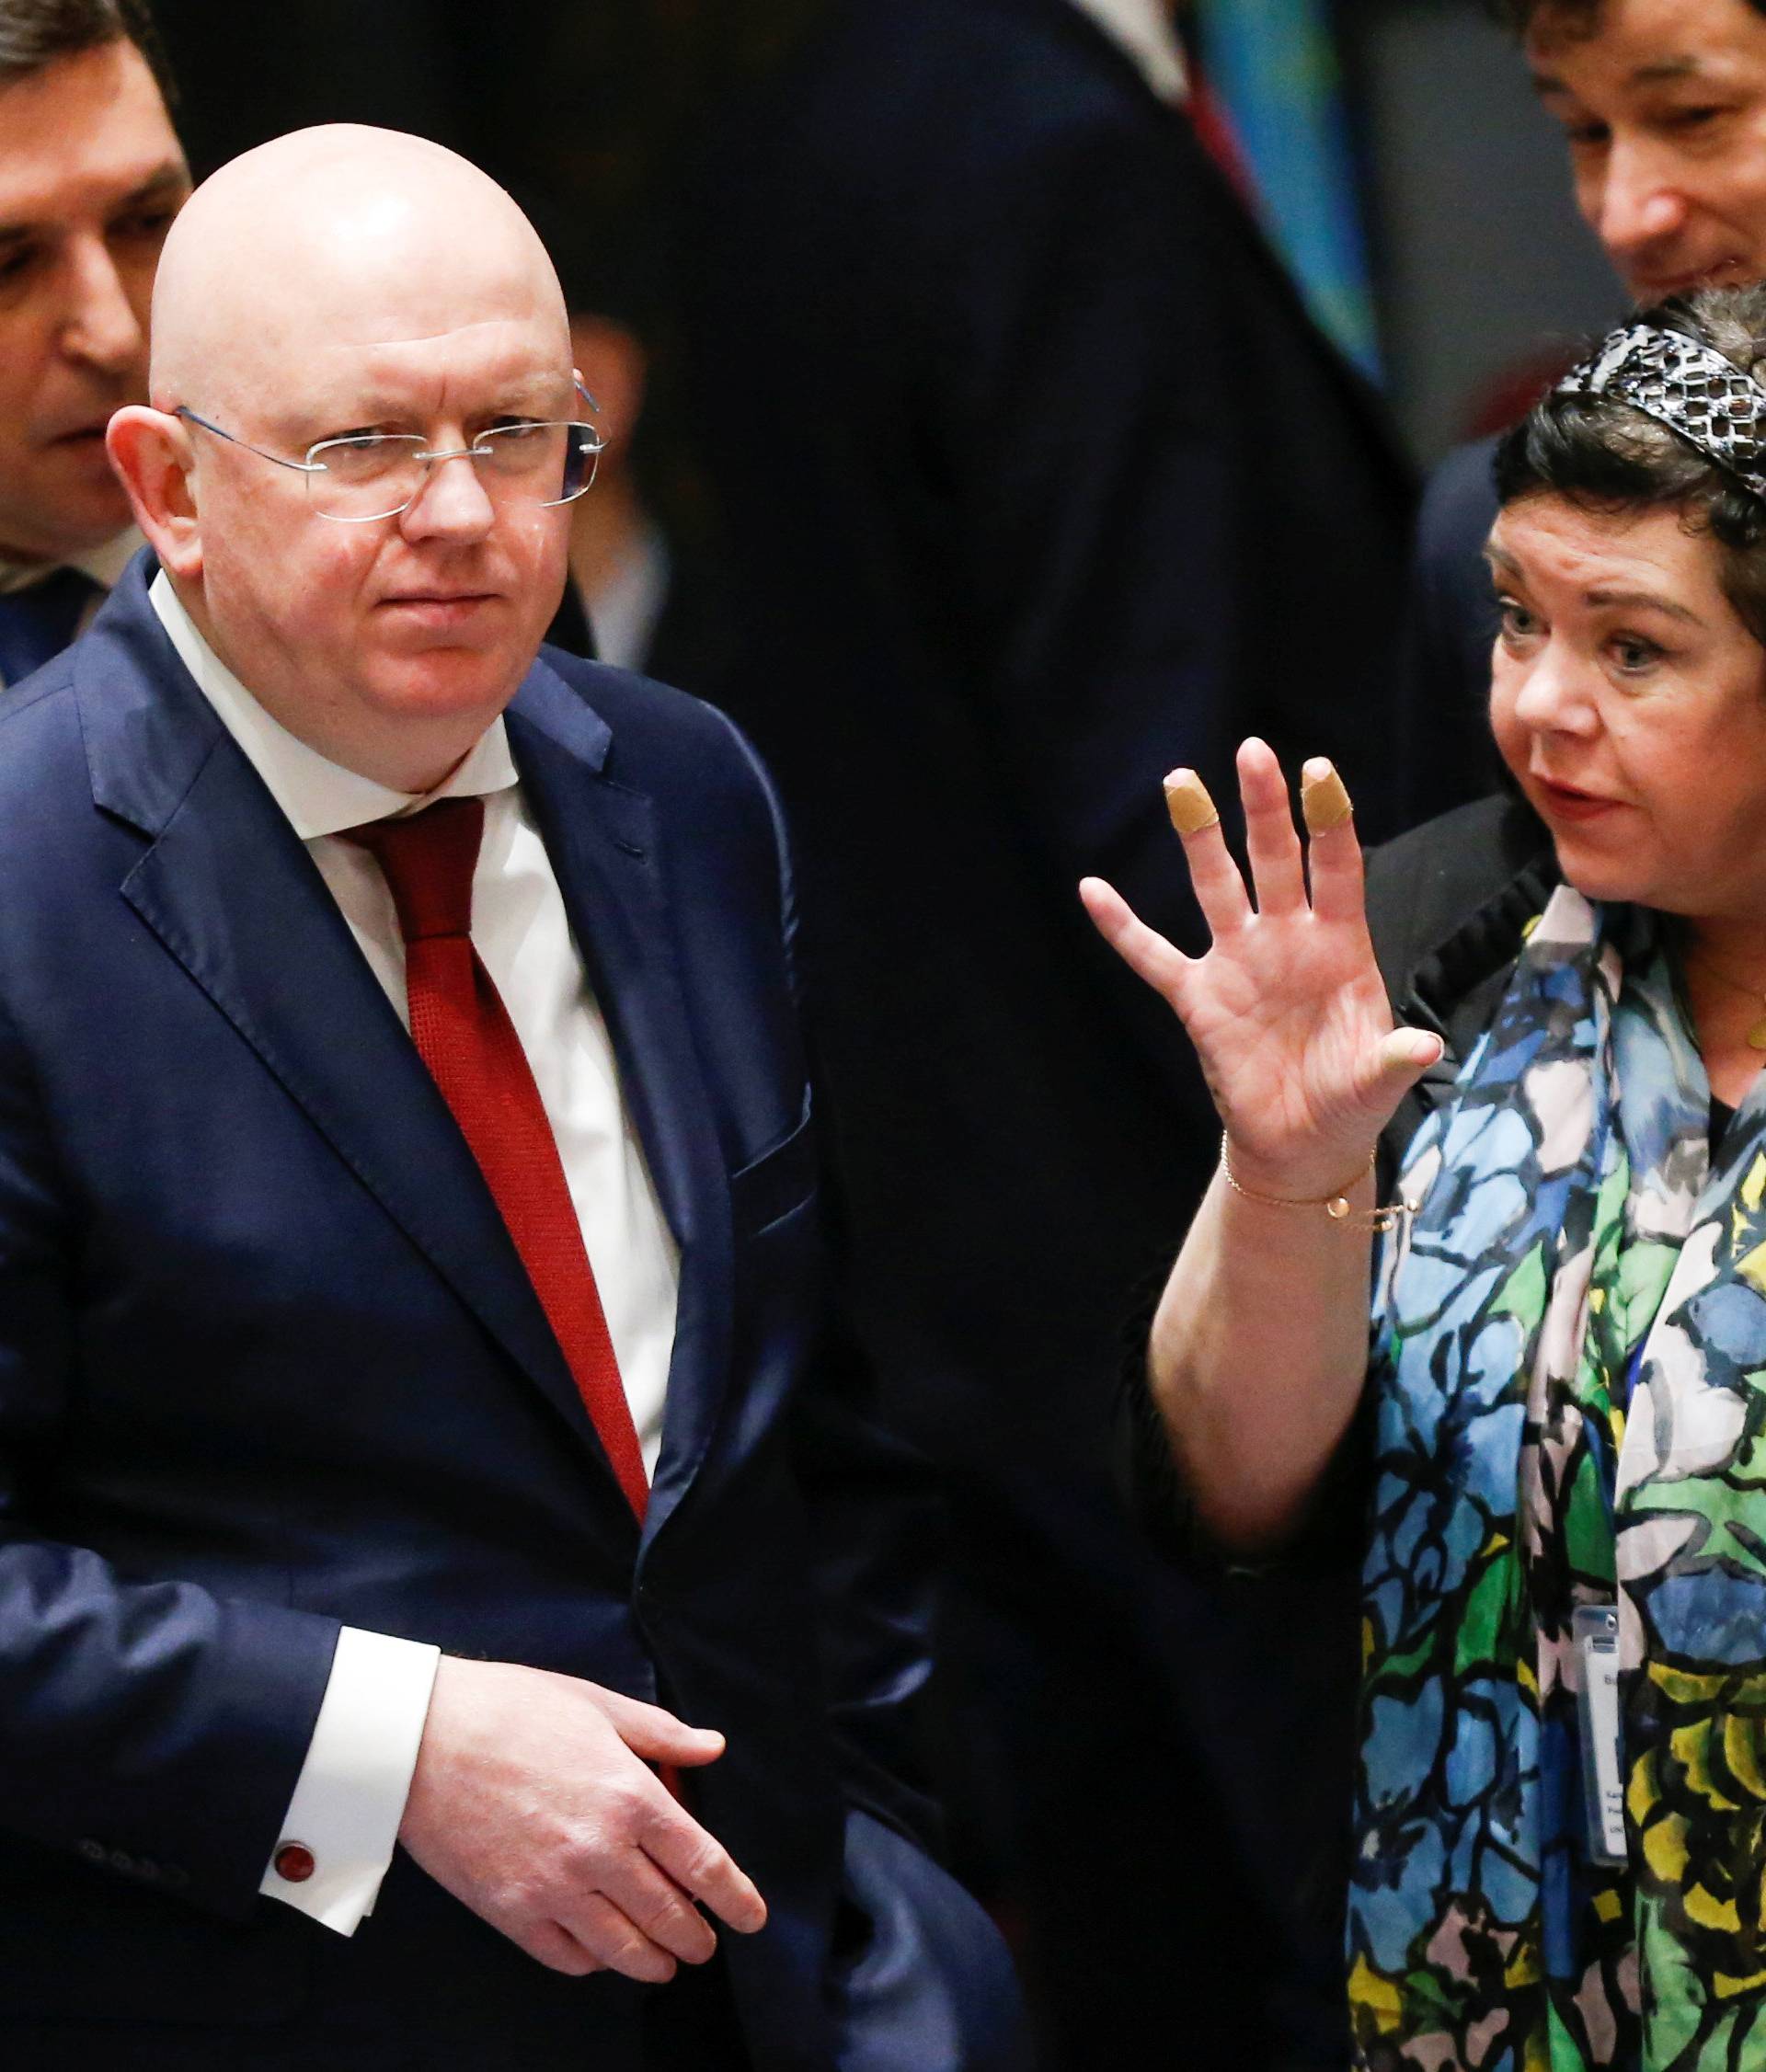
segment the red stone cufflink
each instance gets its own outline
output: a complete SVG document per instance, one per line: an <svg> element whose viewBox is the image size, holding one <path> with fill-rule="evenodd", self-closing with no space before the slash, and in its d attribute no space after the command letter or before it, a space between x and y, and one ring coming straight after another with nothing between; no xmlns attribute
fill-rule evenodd
<svg viewBox="0 0 1766 2072"><path fill-rule="evenodd" d="M307 1881L314 1875L316 1868L315 1856L307 1846L292 1840L280 1845L271 1860L275 1873L286 1883L302 1883Z"/></svg>

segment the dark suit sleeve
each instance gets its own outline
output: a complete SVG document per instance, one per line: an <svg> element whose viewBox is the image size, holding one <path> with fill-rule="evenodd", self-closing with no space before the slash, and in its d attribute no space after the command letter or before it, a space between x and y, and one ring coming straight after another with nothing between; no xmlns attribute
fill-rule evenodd
<svg viewBox="0 0 1766 2072"><path fill-rule="evenodd" d="M306 1749L335 1650L336 1622L265 1605L224 1600L188 1583L122 1576L97 1555L53 1532L54 1460L65 1426L80 1414L77 1290L83 1266L78 1213L48 1142L26 1048L0 1003L0 1824L99 1868L237 1917L251 1908Z"/></svg>
<svg viewBox="0 0 1766 2072"><path fill-rule="evenodd" d="M1215 770L1233 734L1227 680L1233 573L1223 567L1218 514L1245 455L1234 450L1210 366L1220 349L1207 299L1185 292L1205 273L1201 248L1185 249L1192 227L1169 193L1169 166L1148 154L1136 132L1107 118L1063 131L1014 167L1017 189L980 219L975 247L954 254L948 294L955 334L931 360L953 369L946 423L966 551L964 594L974 602L976 681L1015 790L1072 869L1086 858L1129 888L1170 863L1157 834L1160 775L1177 762Z"/></svg>
<svg viewBox="0 0 1766 2072"><path fill-rule="evenodd" d="M1091 119L1068 120L1015 159L985 209L965 208L970 230L930 301L950 330L924 354L930 367L955 370L937 401L964 556L951 592L971 622L971 677L1003 791L1014 800L1058 900L1088 871L1107 876L1145 918L1192 950L1201 947L1199 921L1161 798L1164 773L1188 764L1228 787L1238 740L1259 731L1287 753L1329 753L1353 776L1368 825L1388 818L1392 655L1370 637L1354 667L1344 661L1346 608L1315 521L1333 502L1321 493L1309 518L1282 440L1260 449L1253 363L1304 378L1319 403L1318 441L1355 438L1338 371L1176 114L1129 119L1103 107ZM1169 1070L1173 1036L1161 1003L1083 945L1115 1014L1162 1075ZM1394 485L1383 538L1370 546L1363 580L1398 551L1402 490ZM1270 613L1320 622L1271 638ZM1240 299L1221 278L1230 263L1256 291ZM1261 340L1241 335L1247 310L1269 328Z"/></svg>
<svg viewBox="0 0 1766 2072"><path fill-rule="evenodd" d="M1454 450L1430 476L1419 515L1406 615L1402 685L1401 767L1407 781L1405 825L1415 825L1492 792L1502 777L1488 723L1491 649L1497 632L1497 612L1483 549L1497 510L1492 467L1496 441L1488 440Z"/></svg>

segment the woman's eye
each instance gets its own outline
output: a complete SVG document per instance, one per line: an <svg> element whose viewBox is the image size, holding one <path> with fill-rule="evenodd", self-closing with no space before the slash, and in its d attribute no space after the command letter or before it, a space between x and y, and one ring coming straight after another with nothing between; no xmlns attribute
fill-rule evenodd
<svg viewBox="0 0 1766 2072"><path fill-rule="evenodd" d="M1644 639L1621 636L1611 643L1611 652L1618 667L1623 673L1634 674L1646 670L1661 658L1662 650L1653 643Z"/></svg>
<svg viewBox="0 0 1766 2072"><path fill-rule="evenodd" d="M1538 620L1529 609L1511 598L1497 598L1497 604L1501 632L1505 638L1512 641L1532 637L1540 629Z"/></svg>

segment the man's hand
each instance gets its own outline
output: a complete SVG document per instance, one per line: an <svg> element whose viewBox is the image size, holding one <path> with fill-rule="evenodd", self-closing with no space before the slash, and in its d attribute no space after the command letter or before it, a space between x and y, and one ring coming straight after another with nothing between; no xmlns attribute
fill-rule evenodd
<svg viewBox="0 0 1766 2072"><path fill-rule="evenodd" d="M676 1803L647 1762L691 1768L714 1762L726 1746L720 1734L688 1727L666 1711L578 1679L533 1668L444 1657L440 1666L398 1838L419 1866L467 1906L544 1964L576 1976L609 1968L643 1981L666 1982L681 1962L704 1963L716 1948L716 1935L694 1902L702 1902L739 1932L762 1928L767 1912L758 1891L717 1842Z"/></svg>

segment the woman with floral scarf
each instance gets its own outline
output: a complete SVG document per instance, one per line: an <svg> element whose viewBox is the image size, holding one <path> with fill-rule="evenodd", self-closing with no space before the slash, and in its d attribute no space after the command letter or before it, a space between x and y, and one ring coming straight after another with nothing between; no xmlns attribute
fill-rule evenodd
<svg viewBox="0 0 1766 2072"><path fill-rule="evenodd" d="M1242 1559L1273 1554L1357 1486L1365 1501L1362 1730L1346 1957L1358 2063L1382 2072L1737 2072L1766 2066L1766 290L1678 298L1617 330L1507 438L1497 461L1502 509L1487 546L1502 621L1493 657L1492 727L1507 765L1555 853L1485 990L1471 1037L1444 1059L1443 1029L1396 1025L1368 931L1361 858L1340 778L1321 762L1302 772L1303 849L1274 757L1256 741L1239 751L1250 884L1233 861L1200 779L1180 771L1166 786L1212 947L1186 959L1095 879L1083 892L1099 930L1180 1016L1201 1058L1224 1125L1221 1165L1159 1304L1148 1367L1151 1399L1200 1526ZM1461 816L1406 841L1416 898L1485 823ZM1376 1208L1375 1150L1383 1132L1398 1157L1391 1198ZM1343 1468L1360 1442L1371 1458L1359 1482Z"/></svg>

